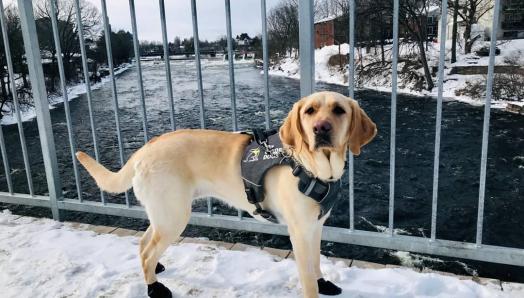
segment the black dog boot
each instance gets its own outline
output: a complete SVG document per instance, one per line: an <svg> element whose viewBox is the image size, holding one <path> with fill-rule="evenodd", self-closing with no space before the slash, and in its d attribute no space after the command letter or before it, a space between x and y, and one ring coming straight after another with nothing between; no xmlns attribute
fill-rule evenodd
<svg viewBox="0 0 524 298"><path fill-rule="evenodd" d="M165 271L165 266L160 263L157 263L155 270L155 274L158 274L164 271Z"/></svg>
<svg viewBox="0 0 524 298"><path fill-rule="evenodd" d="M317 280L319 291L320 294L324 295L333 296L341 294L342 290L342 289L334 284L330 281L327 281L323 279L325 278L321 278Z"/></svg>
<svg viewBox="0 0 524 298"><path fill-rule="evenodd" d="M158 281L148 285L148 296L152 298L172 298L172 294L170 290L161 283Z"/></svg>

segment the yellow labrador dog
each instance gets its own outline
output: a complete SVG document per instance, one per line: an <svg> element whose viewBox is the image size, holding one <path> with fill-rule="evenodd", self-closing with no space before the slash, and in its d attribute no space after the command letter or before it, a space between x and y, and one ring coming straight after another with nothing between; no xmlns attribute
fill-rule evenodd
<svg viewBox="0 0 524 298"><path fill-rule="evenodd" d="M205 197L214 197L249 213L257 219L265 220L253 212L253 205L248 202L241 174L241 159L251 136L244 134L206 130L178 130L153 139L136 152L118 172L111 172L83 152L77 152L77 158L92 176L102 190L112 193L121 193L133 187L137 198L144 207L151 224L140 241L140 257L149 297L172 297L169 289L157 281L156 274L164 268L158 262L163 252L184 230L190 218L192 200ZM348 148L355 155L360 154L361 147L370 142L376 134L376 126L355 100L333 92L319 92L303 98L295 103L278 132L286 153L318 179L327 182L341 179ZM319 218L319 204L298 190L298 178L293 175L291 167L282 165L271 168L265 176L265 199L261 204L264 209L273 212L280 222L287 225L295 256L304 297L318 297L318 293L333 295L339 294L342 290L332 283L323 279L320 267L320 247L322 227L329 214Z"/></svg>

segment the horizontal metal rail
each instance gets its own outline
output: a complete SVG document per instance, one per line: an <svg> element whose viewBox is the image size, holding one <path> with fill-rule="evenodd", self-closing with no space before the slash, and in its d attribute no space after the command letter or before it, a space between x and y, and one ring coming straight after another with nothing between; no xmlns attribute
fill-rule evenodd
<svg viewBox="0 0 524 298"><path fill-rule="evenodd" d="M433 241L429 238L393 234L358 230L350 231L344 228L325 226L323 230L322 240L341 243L422 253L505 264L510 265L524 266L524 250L520 249L488 245L478 246L474 243L443 240L438 239ZM240 230L257 233L262 233L287 236L288 232L285 225L263 222L248 218L239 220L237 216L217 215L210 216L206 213L198 212L193 212L189 224L193 225L236 230ZM147 215L143 207L139 206L126 207L124 204L103 203L90 201L79 202L73 199L65 199L58 202L58 208L64 210L86 212L108 215L147 219ZM0 202L17 204L21 203L34 206L49 207L49 199L41 196L32 197L27 195L0 193Z"/></svg>
<svg viewBox="0 0 524 298"><path fill-rule="evenodd" d="M431 254L505 264L524 266L524 249L487 245L482 242L490 112L495 58L496 34L500 9L500 0L495 1L485 103L476 238L474 243L437 239L438 166L440 161L440 137L442 117L442 99L445 59L445 44L441 43L437 85L438 93L436 112L434 166L431 220L431 234L429 238L394 234L394 223L396 128L397 81L399 0L393 0L393 30L391 116L389 207L388 228L384 233L366 231L355 229L354 216L354 192L353 156L349 153L349 228L324 227L322 239L327 241ZM126 192L126 204L107 203L102 195L102 202L83 201L77 170L73 168L80 199L63 199L49 112L31 1L18 0L21 16L22 28L37 115L38 126L50 196L34 195L17 98L13 96L29 188L29 194L16 193L11 182L6 144L0 129L0 148L9 192L0 192L0 202L51 208L54 218L59 219L59 211L67 210L146 219L147 215L142 207L131 205ZM299 0L299 10L300 81L301 96L306 96L315 91L313 11L313 0ZM193 213L189 224L287 236L287 228L283 225L273 224L242 217L242 211L236 216L214 215L211 200L207 201L207 213ZM111 48L111 31L107 15L106 0L101 0L107 54L111 77L111 88L120 160L123 165L124 159L117 94ZM231 106L233 130L238 131L235 87L234 56L232 37L230 0L225 0L226 25ZM191 8L194 39L198 94L200 102L200 126L205 129L205 112L196 1L191 0ZM164 50L165 72L172 130L176 129L164 0L159 0L159 4ZM267 39L266 0L260 0L264 66L265 127L270 127L270 100L268 70L269 57ZM136 19L133 0L129 0L133 30L133 44L137 67L144 135L144 140L148 141L148 126L138 41ZM81 17L77 17L83 70L86 87L90 121L96 158L99 158L86 52L82 29ZM354 49L355 45L355 0L350 0L349 39L349 73L348 92L351 97L355 97ZM62 91L64 92L66 116L71 153L74 153L74 141L65 85L63 64L58 58ZM5 17L1 13L0 17L10 77L14 77L6 31ZM441 24L445 25L447 12L447 2L442 5L442 19ZM57 21L55 15L52 19L54 35L57 40ZM75 12L80 15L79 0L75 0ZM55 39L58 54L60 57L60 43ZM54 11L54 0L49 0Z"/></svg>

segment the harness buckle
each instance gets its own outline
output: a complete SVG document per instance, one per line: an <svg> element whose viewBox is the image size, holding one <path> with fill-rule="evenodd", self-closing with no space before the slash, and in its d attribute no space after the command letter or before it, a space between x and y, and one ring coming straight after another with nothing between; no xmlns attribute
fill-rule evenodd
<svg viewBox="0 0 524 298"><path fill-rule="evenodd" d="M256 204L259 202L257 202L255 194L253 189L248 187L246 188L245 189L246 193L248 202L252 204Z"/></svg>
<svg viewBox="0 0 524 298"><path fill-rule="evenodd" d="M302 167L301 166L297 164L294 168L292 172L292 174L296 177L298 177L302 171Z"/></svg>
<svg viewBox="0 0 524 298"><path fill-rule="evenodd" d="M268 151L270 150L268 143L267 144L267 139L262 140L260 141L260 145L265 146L263 147L267 150L265 151Z"/></svg>
<svg viewBox="0 0 524 298"><path fill-rule="evenodd" d="M278 223L278 219L271 213L267 211L262 209L261 205L258 203L254 203L256 208L256 210L252 213L255 215L259 215L263 218L273 223Z"/></svg>

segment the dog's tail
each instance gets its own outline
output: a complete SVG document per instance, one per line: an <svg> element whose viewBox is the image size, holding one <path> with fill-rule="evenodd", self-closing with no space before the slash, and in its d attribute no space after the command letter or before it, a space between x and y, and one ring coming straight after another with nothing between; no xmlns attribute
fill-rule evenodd
<svg viewBox="0 0 524 298"><path fill-rule="evenodd" d="M132 179L135 173L133 165L130 159L118 172L110 171L84 152L80 151L76 153L76 157L94 179L99 187L103 190L110 193L122 193L132 187Z"/></svg>

